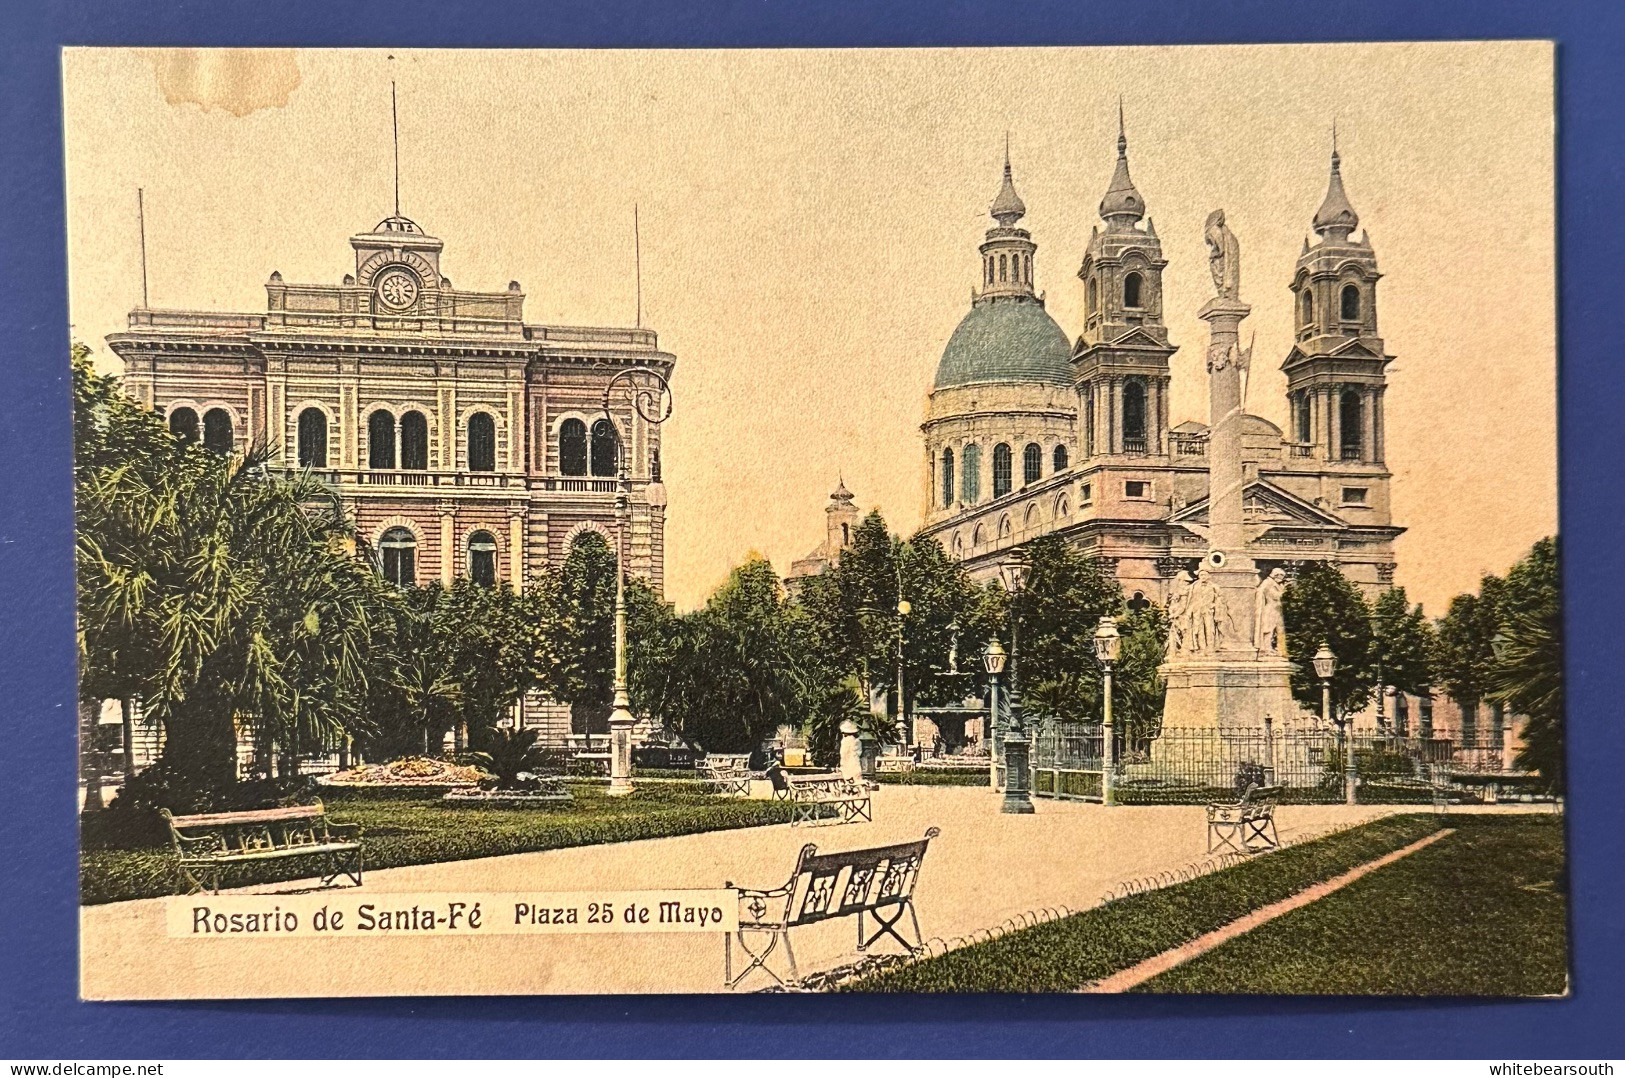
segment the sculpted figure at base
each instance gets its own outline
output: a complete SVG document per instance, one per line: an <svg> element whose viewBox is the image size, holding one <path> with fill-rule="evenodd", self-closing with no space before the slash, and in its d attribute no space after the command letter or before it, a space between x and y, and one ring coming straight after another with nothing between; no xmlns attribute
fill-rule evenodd
<svg viewBox="0 0 1625 1078"><path fill-rule="evenodd" d="M1177 573L1169 600L1167 610L1169 625L1165 659L1171 659L1185 650L1189 639L1189 613L1192 576L1187 570L1181 570Z"/></svg>
<svg viewBox="0 0 1625 1078"><path fill-rule="evenodd" d="M1285 587L1286 573L1277 566L1260 583L1255 593L1253 647L1262 654L1284 656L1287 649L1281 605L1281 600Z"/></svg>

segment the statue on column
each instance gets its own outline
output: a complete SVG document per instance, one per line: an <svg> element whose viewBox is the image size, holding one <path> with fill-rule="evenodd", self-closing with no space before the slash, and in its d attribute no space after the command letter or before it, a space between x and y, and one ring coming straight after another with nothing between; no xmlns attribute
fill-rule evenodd
<svg viewBox="0 0 1625 1078"><path fill-rule="evenodd" d="M1239 298L1239 244L1235 236L1227 227L1223 209L1213 211L1208 217L1204 229L1204 234L1210 253L1210 268L1218 297L1235 301Z"/></svg>
<svg viewBox="0 0 1625 1078"><path fill-rule="evenodd" d="M1286 573L1278 566L1263 578L1255 593L1253 647L1264 655L1284 656L1286 652L1286 640L1281 605L1281 600L1285 587Z"/></svg>

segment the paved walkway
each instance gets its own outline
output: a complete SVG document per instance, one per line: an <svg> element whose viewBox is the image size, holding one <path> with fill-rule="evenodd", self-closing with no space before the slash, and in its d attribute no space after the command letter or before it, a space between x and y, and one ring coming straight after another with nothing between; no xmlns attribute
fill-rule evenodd
<svg viewBox="0 0 1625 1078"><path fill-rule="evenodd" d="M996 926L1008 918L1046 907L1088 908L1119 882L1178 868L1206 856L1202 806L1117 807L1039 800L1034 816L1001 815L996 796L978 787L883 786L874 797L874 823L793 828L783 825L372 871L363 889L370 894L442 891L496 892L622 890L659 887L777 886L785 881L803 844L812 842L827 850L851 849L918 838L929 825L941 828L922 869L915 899L925 936L951 938ZM490 994L723 991L721 935L530 936L196 941L166 937L162 898L84 907L82 911L82 995L92 999L420 994ZM1408 809L1393 806L1286 806L1276 812L1283 842ZM846 919L798 930L794 943L803 972L832 967L854 958L855 924ZM310 886L302 881L244 893Z"/></svg>

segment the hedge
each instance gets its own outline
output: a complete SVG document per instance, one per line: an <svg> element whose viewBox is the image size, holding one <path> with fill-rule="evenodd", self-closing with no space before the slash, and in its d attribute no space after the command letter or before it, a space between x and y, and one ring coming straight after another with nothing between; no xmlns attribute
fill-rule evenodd
<svg viewBox="0 0 1625 1078"><path fill-rule="evenodd" d="M790 819L790 806L784 802L721 798L682 790L675 782L638 789L626 797L612 798L601 788L585 783L571 783L574 803L521 809L448 806L435 799L376 801L350 798L328 806L335 821L362 824L365 865L368 870L785 823ZM144 822L123 829L88 819L81 836L81 902L86 905L166 895L174 892L175 862L169 848L154 841L168 832ZM303 867L297 861L264 863L229 868L226 887L274 882L310 872L308 860Z"/></svg>

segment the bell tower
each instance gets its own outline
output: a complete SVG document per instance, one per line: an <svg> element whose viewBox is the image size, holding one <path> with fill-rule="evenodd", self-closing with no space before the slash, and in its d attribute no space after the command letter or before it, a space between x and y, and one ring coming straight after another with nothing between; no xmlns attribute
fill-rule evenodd
<svg viewBox="0 0 1625 1078"><path fill-rule="evenodd" d="M1084 456L1164 456L1167 452L1169 359L1178 348L1170 344L1163 318L1162 270L1167 264L1153 223L1146 215L1146 204L1130 178L1122 110L1120 103L1116 167L1099 210L1106 229L1093 228L1079 274L1085 289L1085 323L1072 354L1081 425L1080 437Z"/></svg>
<svg viewBox="0 0 1625 1078"><path fill-rule="evenodd" d="M997 223L988 232L979 249L982 260L982 286L979 298L996 299L1003 297L1030 298L1034 297L1033 280L1033 257L1037 249L1028 230L1017 226L1017 222L1025 215L1026 207L1014 188L1007 135L1001 188L990 207L990 213Z"/></svg>
<svg viewBox="0 0 1625 1078"><path fill-rule="evenodd" d="M1394 359L1385 352L1377 321L1376 289L1381 276L1368 235L1352 236L1360 221L1345 192L1334 130L1329 185L1324 199L1311 223L1318 240L1312 244L1306 239L1293 276L1295 342L1281 368L1287 374L1291 453L1298 458L1379 466L1384 460L1386 367Z"/></svg>

